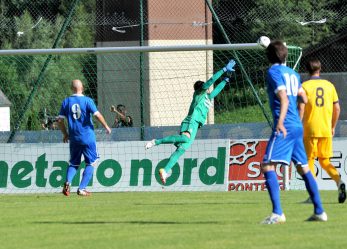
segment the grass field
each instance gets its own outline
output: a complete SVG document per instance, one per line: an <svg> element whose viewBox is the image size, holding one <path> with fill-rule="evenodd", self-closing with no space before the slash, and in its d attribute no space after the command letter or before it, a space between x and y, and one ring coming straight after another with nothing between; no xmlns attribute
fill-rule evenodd
<svg viewBox="0 0 347 249"><path fill-rule="evenodd" d="M324 205L329 217L329 221L325 223L316 223L303 221L313 212L312 205L299 203L307 197L306 192L302 191L288 191L281 194L284 211L287 217L287 223L280 225L259 225L260 222L271 210L267 192L158 192L96 193L90 198L75 196L65 197L60 194L20 195L0 195L0 248L96 248L142 248L247 248L306 248L346 248L347 244L346 236L347 220L346 204L338 204L335 191L326 191L321 193Z"/></svg>

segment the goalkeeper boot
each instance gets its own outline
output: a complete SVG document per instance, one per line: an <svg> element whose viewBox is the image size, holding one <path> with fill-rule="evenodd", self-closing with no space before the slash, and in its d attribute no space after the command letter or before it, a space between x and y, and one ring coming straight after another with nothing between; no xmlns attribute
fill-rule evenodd
<svg viewBox="0 0 347 249"><path fill-rule="evenodd" d="M344 203L346 199L346 186L344 182L340 181L338 185L338 202L340 203Z"/></svg>
<svg viewBox="0 0 347 249"><path fill-rule="evenodd" d="M260 223L263 224L279 224L284 223L286 222L286 218L284 214L280 215L275 213L272 213L271 215L265 218L265 220Z"/></svg>
<svg viewBox="0 0 347 249"><path fill-rule="evenodd" d="M69 182L65 182L63 188L62 192L65 196L69 196L70 194L70 183Z"/></svg>
<svg viewBox="0 0 347 249"><path fill-rule="evenodd" d="M87 191L84 189L78 189L77 191L77 195L84 196L91 196L91 193Z"/></svg>
<svg viewBox="0 0 347 249"><path fill-rule="evenodd" d="M324 211L322 214L314 214L307 219L307 221L317 221L326 222L328 219L327 215Z"/></svg>
<svg viewBox="0 0 347 249"><path fill-rule="evenodd" d="M159 171L159 175L162 183L164 186L166 183L166 181L167 177L168 177L166 172L165 169L161 168Z"/></svg>
<svg viewBox="0 0 347 249"><path fill-rule="evenodd" d="M154 145L155 147L155 139L152 140L147 143L146 142L145 149L147 150L153 147Z"/></svg>

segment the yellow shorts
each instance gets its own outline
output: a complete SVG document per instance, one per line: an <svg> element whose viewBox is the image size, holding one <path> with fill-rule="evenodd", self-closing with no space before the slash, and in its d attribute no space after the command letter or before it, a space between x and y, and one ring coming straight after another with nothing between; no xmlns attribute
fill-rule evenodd
<svg viewBox="0 0 347 249"><path fill-rule="evenodd" d="M306 153L308 158L317 158L315 157L322 158L329 158L333 156L332 137L304 137L304 142Z"/></svg>

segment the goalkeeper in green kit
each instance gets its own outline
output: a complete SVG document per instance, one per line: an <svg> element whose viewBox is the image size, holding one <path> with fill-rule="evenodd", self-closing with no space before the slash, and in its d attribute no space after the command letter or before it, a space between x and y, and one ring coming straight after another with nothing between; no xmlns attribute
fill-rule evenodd
<svg viewBox="0 0 347 249"><path fill-rule="evenodd" d="M147 143L145 147L147 149L160 144L174 144L177 148L175 152L170 156L169 161L165 167L159 170L159 174L163 185L165 185L168 173L178 160L192 144L196 136L198 129L202 127L205 123L209 109L212 105L212 101L222 90L229 81L228 77L224 78L210 93L208 90L213 84L218 79L227 71L230 75L234 70L233 68L236 64L234 60L230 60L230 62L222 69L217 72L206 82L200 81L195 82L194 89L193 99L190 106L188 114L181 124L180 134L165 137L161 139L154 139Z"/></svg>

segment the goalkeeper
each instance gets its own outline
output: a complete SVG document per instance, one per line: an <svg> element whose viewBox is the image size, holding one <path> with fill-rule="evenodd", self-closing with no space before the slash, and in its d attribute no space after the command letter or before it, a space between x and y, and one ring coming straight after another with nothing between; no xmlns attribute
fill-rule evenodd
<svg viewBox="0 0 347 249"><path fill-rule="evenodd" d="M212 92L208 90L213 84L218 79L227 71L230 75L234 70L233 68L236 64L234 60L230 60L230 62L222 69L217 72L206 82L200 81L196 81L194 85L194 90L193 99L190 106L188 114L181 124L180 134L165 137L161 139L154 139L146 144L145 148L148 149L156 145L165 144L174 144L177 148L175 152L170 156L169 161L165 167L160 169L159 173L161 181L165 185L168 173L178 160L192 144L196 136L198 129L202 127L205 123L209 109L212 105L212 101L222 90L229 81L228 77L224 78L224 80L219 83Z"/></svg>

